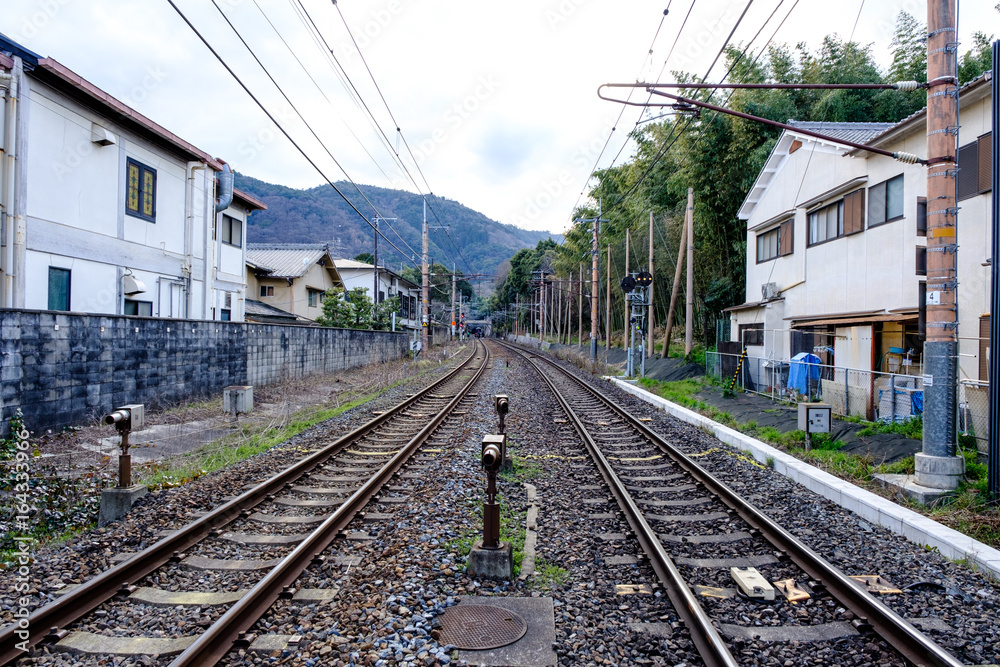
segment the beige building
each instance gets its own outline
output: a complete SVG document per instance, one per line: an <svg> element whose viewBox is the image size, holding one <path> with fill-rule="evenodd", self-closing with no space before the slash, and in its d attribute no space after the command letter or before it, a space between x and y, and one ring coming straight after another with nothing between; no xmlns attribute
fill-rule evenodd
<svg viewBox="0 0 1000 667"><path fill-rule="evenodd" d="M252 243L247 245L247 290L248 298L266 305L271 313L276 308L298 318L314 320L322 314L322 301L326 292L335 287L343 287L343 283L326 244L256 244Z"/></svg>

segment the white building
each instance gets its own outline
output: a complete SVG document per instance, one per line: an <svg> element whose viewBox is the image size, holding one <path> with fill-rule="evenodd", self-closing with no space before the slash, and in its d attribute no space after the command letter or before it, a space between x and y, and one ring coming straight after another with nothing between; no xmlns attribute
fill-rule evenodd
<svg viewBox="0 0 1000 667"><path fill-rule="evenodd" d="M243 320L246 217L265 205L242 192L229 196L225 186L232 176L218 178L228 167L103 91L53 59L43 58L0 36L0 118L3 248L0 258L2 307L198 319Z"/></svg>
<svg viewBox="0 0 1000 667"><path fill-rule="evenodd" d="M922 374L923 335L918 329L926 262L927 166L905 164L891 158L785 130L737 215L747 222L746 303L730 309L732 340L744 342L749 356L781 362L800 352L813 352L837 368ZM990 169L990 82L988 74L962 87L960 97L958 265L960 379L969 382L985 381L989 318L991 174ZM896 124L796 123L798 127L892 151L926 156L926 109Z"/></svg>
<svg viewBox="0 0 1000 667"><path fill-rule="evenodd" d="M378 267L379 298L379 302L394 296L400 296L400 308L396 326L409 329L419 329L420 317L421 288L385 267ZM375 284L374 265L355 260L343 259L335 259L334 261L347 291L357 288L364 289L371 298Z"/></svg>

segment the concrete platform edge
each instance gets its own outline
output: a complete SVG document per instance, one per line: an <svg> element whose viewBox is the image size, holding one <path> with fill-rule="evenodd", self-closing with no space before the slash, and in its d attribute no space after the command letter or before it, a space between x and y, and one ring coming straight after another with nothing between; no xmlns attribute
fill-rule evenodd
<svg viewBox="0 0 1000 667"><path fill-rule="evenodd" d="M919 545L936 548L942 555L951 560L966 560L1000 580L1000 551L900 505L814 467L761 441L718 423L689 409L666 400L618 378L606 378L626 392L639 398L690 424L704 428L725 444L752 455L757 462L764 463L771 457L774 462L774 470L852 512L869 522L885 527Z"/></svg>

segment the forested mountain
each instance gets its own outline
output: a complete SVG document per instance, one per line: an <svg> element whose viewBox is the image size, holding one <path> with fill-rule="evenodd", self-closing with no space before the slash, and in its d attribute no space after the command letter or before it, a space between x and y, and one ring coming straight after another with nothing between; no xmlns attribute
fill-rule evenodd
<svg viewBox="0 0 1000 667"><path fill-rule="evenodd" d="M330 186L324 185L302 190L269 183L241 174L236 174L236 187L265 202L269 210L254 213L250 218L247 232L248 242L290 243L297 242L330 243L335 255L350 258L373 250L373 230ZM449 225L449 230L433 229L430 233L430 258L451 268L452 261L457 262L458 270L465 274L492 274L499 264L522 248L533 247L541 240L551 237L548 232L524 230L495 221L451 199L433 196L429 200L428 218L430 226ZM423 201L419 194L364 185L365 194L384 216L398 219L380 225L380 230L408 256L404 258L381 239L379 245L379 263L397 270L409 263L411 250L420 261ZM360 211L368 213L372 209L349 183L336 184Z"/></svg>
<svg viewBox="0 0 1000 667"><path fill-rule="evenodd" d="M662 295L669 295L689 186L694 192L695 329L713 344L716 323L725 308L742 303L745 297L746 225L736 214L782 131L768 125L705 110L698 115L676 112L661 121L638 124L632 135L638 146L633 158L595 173L596 183L589 194L592 202L602 201L602 215L611 221L601 226L601 281L611 274L612 329L622 330L625 310L618 284L624 273L626 233L631 232L631 266L646 265L650 214L654 215L654 267L656 323L665 322L667 306ZM900 12L891 46L893 61L883 69L874 60L871 47L829 35L814 52L802 43L795 46L771 45L763 51L756 47L730 46L725 53L728 82L761 83L889 83L908 80L926 81L926 27L908 14ZM872 90L691 90L676 93L776 121L897 122L926 105L926 91ZM581 258L587 257L591 241L590 225L579 224L567 231L565 243L557 249L541 245L533 251L516 255L491 304L495 312L519 297L523 303L531 292L530 273L541 266L561 279L579 271ZM980 31L959 59L959 79L964 84L991 68L990 37ZM575 211L574 218L594 218L599 212L594 204ZM702 74L674 72L666 80L697 81ZM683 322L683 298L675 316ZM610 265L605 251L611 246Z"/></svg>

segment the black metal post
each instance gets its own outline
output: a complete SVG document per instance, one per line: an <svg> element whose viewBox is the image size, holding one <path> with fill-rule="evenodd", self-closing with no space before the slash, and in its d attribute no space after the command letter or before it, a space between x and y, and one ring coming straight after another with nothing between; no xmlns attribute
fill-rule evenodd
<svg viewBox="0 0 1000 667"><path fill-rule="evenodd" d="M1000 39L992 44L994 71L991 85L992 89L992 227L990 339L988 373L989 389L988 470L987 491L992 500L1000 498L1000 409L1000 356L997 352L1000 341L1000 200L997 195L1000 191L1000 169L998 169L998 155L1000 151L1000 103L997 98L1000 93L1000 83L995 71L996 63L1000 62Z"/></svg>

